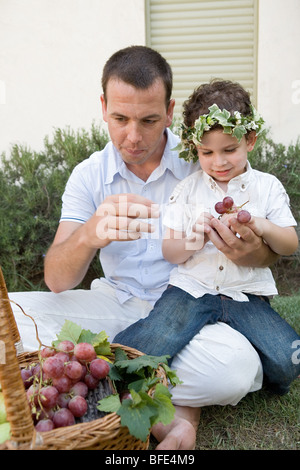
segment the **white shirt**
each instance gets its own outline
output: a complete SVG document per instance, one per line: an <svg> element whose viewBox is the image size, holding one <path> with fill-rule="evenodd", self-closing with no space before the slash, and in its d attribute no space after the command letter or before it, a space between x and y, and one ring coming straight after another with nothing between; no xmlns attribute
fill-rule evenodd
<svg viewBox="0 0 300 470"><path fill-rule="evenodd" d="M162 206L167 203L171 193L180 180L199 169L199 164L188 163L178 157L178 153L172 150L177 144L180 139L167 129L167 141L165 149L160 165L155 169L146 182L139 178L129 170L116 149L110 141L102 151L96 152L78 165L71 174L64 193L61 217L60 221L74 221L85 223L93 214L106 197L113 194L132 193L144 196ZM144 233L141 239L133 241L112 242L100 251L100 260L106 280L116 288L118 299L122 303L132 296L136 296L154 303L161 295L168 283L170 272L174 265L167 262L163 259L161 248L163 232L162 219L149 219L148 221L156 226L156 232L149 234Z"/></svg>
<svg viewBox="0 0 300 470"><path fill-rule="evenodd" d="M165 212L163 222L166 226L178 231L182 231L189 235L194 224L202 212L206 211L217 217L214 207L217 202L222 200L225 195L231 196L237 206L249 201L244 208L254 216L263 217L282 227L297 225L289 207L289 198L282 184L275 176L252 169L248 162L246 172L234 178L229 182L226 194L208 174L200 170L180 182L170 197L169 204ZM184 290L197 298L207 293L212 294L223 294L239 301L248 301L247 296L243 293L251 293L257 295L271 296L278 293L275 284L270 268L254 268L238 266L228 259L209 241L202 249L198 251L184 263L173 269L170 276L170 283Z"/></svg>

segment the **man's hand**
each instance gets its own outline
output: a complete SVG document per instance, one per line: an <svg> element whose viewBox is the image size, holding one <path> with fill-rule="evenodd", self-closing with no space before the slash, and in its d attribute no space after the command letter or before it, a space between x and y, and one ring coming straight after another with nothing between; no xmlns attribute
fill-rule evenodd
<svg viewBox="0 0 300 470"><path fill-rule="evenodd" d="M251 228L245 224L239 223L235 217L232 217L226 225L216 218L211 220L211 229L208 234L208 236L217 249L221 251L225 256L236 264L241 266L256 267L265 267L271 265L278 259L278 255L271 250L264 242L261 237L257 236Z"/></svg>
<svg viewBox="0 0 300 470"><path fill-rule="evenodd" d="M53 242L46 256L44 269L46 285L53 291L58 292L76 287L82 280L86 273L93 258L98 250L106 246L113 241L135 240L141 237L141 232L152 232L154 227L143 219L159 217L158 206L148 199L135 194L122 194L107 197L88 221L83 224L76 222L65 221L60 223Z"/></svg>
<svg viewBox="0 0 300 470"><path fill-rule="evenodd" d="M141 219L155 218L159 218L159 207L150 200L134 194L120 194L107 197L97 209L93 221L96 235L99 240L103 241L105 245L113 241L126 241L139 239L142 232L150 233L154 231L154 226ZM102 243L99 244L101 248Z"/></svg>

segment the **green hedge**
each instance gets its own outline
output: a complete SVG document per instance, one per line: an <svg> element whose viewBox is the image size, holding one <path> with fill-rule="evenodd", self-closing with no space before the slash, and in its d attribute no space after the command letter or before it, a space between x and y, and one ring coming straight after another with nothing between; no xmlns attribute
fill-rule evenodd
<svg viewBox="0 0 300 470"><path fill-rule="evenodd" d="M60 215L61 197L67 180L75 165L106 145L108 138L107 133L93 124L89 132L82 129L76 132L70 129L55 129L51 141L47 136L44 141L44 150L35 153L24 145L13 145L9 155L2 154L0 166L0 192L1 196L0 213L0 261L9 292L39 289L46 289L43 279L43 266L44 256L54 237ZM249 158L253 167L275 174L282 182L290 195L292 209L296 219L300 220L299 180L300 168L300 141L286 148L280 144L276 144L266 136L260 138L256 147ZM102 274L99 264L96 257L81 287L88 287L91 279ZM299 272L299 256L289 271L289 277Z"/></svg>
<svg viewBox="0 0 300 470"><path fill-rule="evenodd" d="M108 141L108 135L94 124L89 132L82 130L74 131L69 128L55 130L51 142L47 136L44 141L44 149L40 152L33 152L24 145L14 145L9 155L2 154L0 168L0 191L1 195L0 216L0 262L9 292L37 289L46 289L43 279L43 268L44 256L54 237L60 216L61 198L67 180L72 170L78 163L91 155L94 151L102 149ZM97 269L95 275L101 274L101 268L94 262L92 269Z"/></svg>

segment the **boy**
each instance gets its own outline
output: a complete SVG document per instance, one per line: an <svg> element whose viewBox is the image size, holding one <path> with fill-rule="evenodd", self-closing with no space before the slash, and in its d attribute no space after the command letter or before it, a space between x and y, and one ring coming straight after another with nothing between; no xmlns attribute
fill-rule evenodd
<svg viewBox="0 0 300 470"><path fill-rule="evenodd" d="M224 322L243 334L257 350L262 362L265 382L269 389L279 394L287 393L290 384L300 372L300 366L292 362L293 342L299 340L299 336L270 306L269 297L278 294L270 268L251 268L235 265L218 250L210 240L214 228L214 221L219 215L214 208L226 197L231 197L230 209L220 219L231 228L232 219L238 217L240 207L247 208L251 215L249 225L255 233L263 238L273 251L281 255L290 255L297 249L298 240L294 227L296 222L290 211L288 197L281 183L272 175L253 170L247 159L247 154L253 149L263 122L252 106L248 94L239 84L221 80L200 86L184 104L184 124L181 137L180 156L189 161L199 159L201 170L189 176L177 185L171 196L163 218L166 230L162 248L165 260L178 265L171 272L169 286L157 302L147 318L132 325L115 337L114 341L139 349L148 354L169 354L172 358L185 346L204 325Z"/></svg>

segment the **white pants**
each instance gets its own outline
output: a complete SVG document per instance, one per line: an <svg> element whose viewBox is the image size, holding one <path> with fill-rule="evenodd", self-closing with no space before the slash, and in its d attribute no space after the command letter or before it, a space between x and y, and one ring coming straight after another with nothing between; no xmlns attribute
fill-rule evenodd
<svg viewBox="0 0 300 470"><path fill-rule="evenodd" d="M262 366L258 355L247 339L239 333L224 323L205 326L173 360L172 365L182 383L171 389L173 404L181 406L201 407L211 405L236 405L246 394L260 389L262 385ZM25 313L33 317L37 326L39 338L43 344L48 345L55 339L66 319L70 320L95 333L103 330L108 334L110 343L117 333L139 319L146 317L152 308L151 304L146 301L136 298L132 298L121 305L116 297L115 290L102 278L93 282L90 290L71 290L56 294L49 292L21 292L9 294L12 306L25 351L32 351L38 349L39 344L36 338L36 330L33 322L16 304L20 305Z"/></svg>

